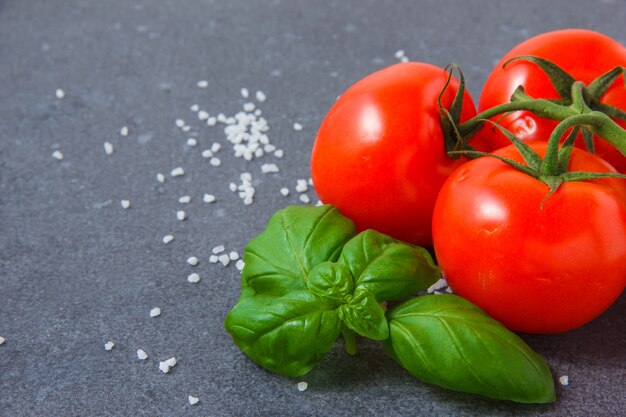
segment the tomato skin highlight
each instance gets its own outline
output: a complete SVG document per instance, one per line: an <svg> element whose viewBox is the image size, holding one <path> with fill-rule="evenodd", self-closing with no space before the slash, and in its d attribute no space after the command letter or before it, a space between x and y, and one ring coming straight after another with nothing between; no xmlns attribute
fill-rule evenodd
<svg viewBox="0 0 626 417"><path fill-rule="evenodd" d="M452 174L442 188L436 203L433 219L433 239L438 262L448 283L455 293L472 301L511 330L530 333L556 333L574 329L592 320L608 308L621 294L626 284L626 181L622 179L609 179L565 183L547 199L548 186L494 158L484 157L469 162ZM584 151L574 149L569 168L573 171L612 172L613 168L599 158ZM521 158L513 146L508 146L495 153L521 162ZM545 151L545 143L532 143L532 147L542 155Z"/></svg>
<svg viewBox="0 0 626 417"><path fill-rule="evenodd" d="M479 112L510 101L510 97L519 85L523 85L525 93L535 98L555 99L560 97L548 78L539 67L532 63L523 61L515 61L502 68L503 64L514 56L533 55L552 61L574 77L588 85L597 77L619 65L626 66L626 48L618 42L607 36L593 31L580 29L567 29L548 32L531 38L517 45L502 58L490 74L484 86L478 105ZM524 141L540 140L545 141L558 122L538 117L527 111L517 111L512 113L497 122ZM596 154L611 163L619 172L626 173L626 158L605 141L596 137L594 141ZM601 102L626 110L626 93L623 76L620 76L602 97ZM510 144L507 138L491 126L486 126L479 134L493 150ZM585 148L582 138L577 138L576 147ZM626 121L615 120L619 125L626 128Z"/></svg>
<svg viewBox="0 0 626 417"><path fill-rule="evenodd" d="M355 222L359 230L374 229L400 240L424 246L432 246L431 226L434 203L439 189L449 174L467 159L453 160L446 155L437 100L449 74L445 70L429 64L411 62L396 64L369 75L349 88L332 107L320 126L312 152L311 167L312 178L317 194L323 203L335 205L345 215ZM470 96L465 93L461 121L465 121L477 114ZM442 98L442 105L449 109L459 82L453 78Z"/></svg>

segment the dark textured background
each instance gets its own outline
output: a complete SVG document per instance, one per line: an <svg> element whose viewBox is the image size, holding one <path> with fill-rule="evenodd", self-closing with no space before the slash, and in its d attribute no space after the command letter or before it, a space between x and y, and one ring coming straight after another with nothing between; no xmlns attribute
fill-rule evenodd
<svg viewBox="0 0 626 417"><path fill-rule="evenodd" d="M537 33L564 27L592 28L625 42L626 7L619 1L390 1L363 1L51 0L0 0L0 335L8 340L0 348L0 416L198 415L225 416L265 415L394 415L489 415L618 416L626 407L626 296L595 322L565 335L523 336L531 346L546 357L556 377L569 374L570 386L557 386L558 402L543 407L492 401L423 384L398 367L376 343L362 343L358 357L349 357L338 347L312 373L298 380L271 374L259 368L238 351L222 327L223 318L238 296L239 274L232 264L227 269L207 262L212 247L221 243L241 253L247 240L259 233L273 211L298 201L293 188L297 178L308 178L308 157L317 126L338 94L362 76L396 62L395 51L403 48L409 58L442 66L454 60L464 68L470 91L476 96L495 61L515 44ZM270 125L271 141L286 152L282 161L271 157L249 162L234 158L221 128L202 127L188 107L196 103L210 112L232 114L242 108L241 87L264 90L269 99L260 105ZM246 207L227 187L243 170L252 172L257 193L254 204ZM211 167L199 154L213 140L223 143L221 168ZM187 135L173 125L178 117L189 121L202 144L195 149L184 145ZM192 195L186 223L175 220L178 196ZM154 180L157 172L167 173L178 165L188 173L161 186ZM199 257L200 284L185 281L192 268L185 261L191 254ZM168 376L158 371L158 361L175 355L179 363ZM279 163L280 174L260 174L261 161ZM215 193L219 201L210 206L201 201L203 192ZM102 148L106 140L114 144L116 153L107 157ZM149 318L148 311L156 305L164 311L160 318ZM145 363L135 359L139 347L151 356ZM172 232L177 240L164 246L159 239ZM62 163L50 157L55 148L65 153ZM124 212L118 201L129 198L133 208ZM305 393L295 389L301 379L310 383ZM277 192L283 185L293 190L287 199ZM64 101L54 98L57 87L67 92ZM189 393L201 399L196 407L187 403ZM124 124L131 128L129 138L118 135ZM197 89L197 80L209 80L209 89ZM112 339L117 345L108 353L102 345ZM291 129L294 122L303 123L301 133Z"/></svg>

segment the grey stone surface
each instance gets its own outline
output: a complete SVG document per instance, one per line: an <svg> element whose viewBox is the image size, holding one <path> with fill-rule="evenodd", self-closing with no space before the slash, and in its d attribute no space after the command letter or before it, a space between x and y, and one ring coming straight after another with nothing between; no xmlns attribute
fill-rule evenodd
<svg viewBox="0 0 626 417"><path fill-rule="evenodd" d="M345 356L340 345L314 371L300 379L282 377L262 370L238 351L222 327L224 316L239 294L239 274L232 264L226 268L208 263L211 248L219 244L241 253L246 241L259 232L273 211L298 201L293 189L297 178L308 178L308 156L317 127L336 96L359 78L396 61L393 53L402 48L410 59L442 65L455 61L465 69L470 91L476 95L495 61L515 44L534 34L566 26L596 29L625 43L626 9L621 1L449 1L365 1L55 0L0 0L0 335L7 339L0 349L0 416L176 416L373 415L476 416L533 415L618 416L626 410L626 299L623 295L609 311L588 326L566 334L523 338L546 357L556 377L569 374L570 386L557 386L558 402L545 406L525 406L446 391L415 380L392 361L377 343L362 343L358 357ZM269 100L258 105L269 122L271 141L286 152L284 159L264 158L281 166L279 174L261 174L261 159L247 163L233 157L221 128L202 126L188 107L196 103L211 113L233 114L242 107L241 87L265 91ZM244 171L252 172L257 193L254 204L247 206L227 188ZM211 167L199 153L214 141L222 143L222 167ZM176 118L186 119L201 143L196 149L185 146L187 135L174 125ZM167 376L158 370L158 362L175 355L179 363ZM184 177L169 178L169 172L179 165L186 170ZM189 284L185 278L194 270L202 276L198 284ZM175 211L184 206L190 218L177 222ZM218 201L211 205L202 202L203 193L214 193ZM138 361L135 352L141 347L149 354L147 361ZM112 142L116 153L105 155L103 142ZM192 254L201 260L195 269L185 262ZM302 379L309 383L308 391L299 392L295 386ZM188 194L194 199L188 205L179 204L178 197ZM171 232L176 240L165 246L160 239ZM158 305L162 316L150 319L149 310ZM50 157L57 148L65 154L62 162ZM158 171L168 175L165 185L155 181ZM63 101L54 97L57 87L67 92ZM188 405L188 394L201 398L196 406ZM280 187L292 188L291 197L280 196ZM122 125L131 129L128 138L118 135ZM209 88L198 89L197 80L209 80ZM122 210L121 199L130 199L131 209ZM115 341L114 350L105 352L104 342ZM305 126L300 133L291 128L295 121Z"/></svg>

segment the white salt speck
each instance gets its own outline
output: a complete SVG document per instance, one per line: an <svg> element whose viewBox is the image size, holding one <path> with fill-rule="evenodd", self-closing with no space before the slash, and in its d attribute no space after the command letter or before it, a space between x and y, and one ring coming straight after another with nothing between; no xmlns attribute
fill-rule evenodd
<svg viewBox="0 0 626 417"><path fill-rule="evenodd" d="M187 125L184 126L180 129L184 132L187 132L191 130L191 126Z"/></svg>
<svg viewBox="0 0 626 417"><path fill-rule="evenodd" d="M60 161L63 160L64 156L62 152L58 150L57 150L53 152L52 155L53 158Z"/></svg>
<svg viewBox="0 0 626 417"><path fill-rule="evenodd" d="M212 263L217 263L219 261L219 257L216 255L211 255L209 259L209 262Z"/></svg>
<svg viewBox="0 0 626 417"><path fill-rule="evenodd" d="M0 345L4 344L6 340L4 337L0 336Z"/></svg>
<svg viewBox="0 0 626 417"><path fill-rule="evenodd" d="M207 80L202 80L197 82L197 87L200 88L207 88L209 84Z"/></svg>
<svg viewBox="0 0 626 417"><path fill-rule="evenodd" d="M198 112L198 118L200 121L204 121L209 119L209 113L203 110Z"/></svg>
<svg viewBox="0 0 626 417"><path fill-rule="evenodd" d="M221 150L221 146L220 143L214 142L211 146L211 151L215 153L216 153Z"/></svg>
<svg viewBox="0 0 626 417"><path fill-rule="evenodd" d="M187 278L188 282L193 283L198 283L200 280L200 278L199 274L195 273L191 273Z"/></svg>
<svg viewBox="0 0 626 417"><path fill-rule="evenodd" d="M279 172L279 169L277 165L275 164L263 164L261 167L261 171L264 173L275 173Z"/></svg>
<svg viewBox="0 0 626 417"><path fill-rule="evenodd" d="M559 383L564 386L570 385L569 384L569 377L566 375L564 375L559 377Z"/></svg>
<svg viewBox="0 0 626 417"><path fill-rule="evenodd" d="M262 112L260 108L259 110L258 108L254 111L254 115L259 116L261 116Z"/></svg>
<svg viewBox="0 0 626 417"><path fill-rule="evenodd" d="M241 96L244 98L249 98L249 90L246 88L242 88L240 92L241 92Z"/></svg>
<svg viewBox="0 0 626 417"><path fill-rule="evenodd" d="M188 195L184 195L186 196L181 196L178 201L182 204L186 204L191 202L191 197Z"/></svg>
<svg viewBox="0 0 626 417"><path fill-rule="evenodd" d="M104 344L104 346L105 350L110 351L112 350L115 345L114 342L110 341Z"/></svg>
<svg viewBox="0 0 626 417"><path fill-rule="evenodd" d="M188 399L190 405L195 405L199 402L199 398L191 395L190 396L189 394Z"/></svg>
<svg viewBox="0 0 626 417"><path fill-rule="evenodd" d="M216 197L214 195L210 194L204 194L203 201L206 203L212 203L216 201Z"/></svg>
<svg viewBox="0 0 626 417"><path fill-rule="evenodd" d="M297 182L295 189L297 192L302 193L307 191L308 189L308 185L306 180L302 179L298 179Z"/></svg>
<svg viewBox="0 0 626 417"><path fill-rule="evenodd" d="M63 99L65 97L65 93L64 90L63 90L59 88L59 89L56 90L55 94L58 100L59 99Z"/></svg>
<svg viewBox="0 0 626 417"><path fill-rule="evenodd" d="M214 254L218 254L224 251L225 249L224 245L219 245L212 248L212 253Z"/></svg>
<svg viewBox="0 0 626 417"><path fill-rule="evenodd" d="M447 282L444 278L440 278L439 280L430 286L427 290L428 293L434 293L434 292L442 289L448 286Z"/></svg>
<svg viewBox="0 0 626 417"><path fill-rule="evenodd" d="M129 128L127 126L123 126L120 131L120 135L125 137L129 135Z"/></svg>
<svg viewBox="0 0 626 417"><path fill-rule="evenodd" d="M289 189L285 187L284 187L280 189L280 193L284 196L285 196L285 197L289 195L290 193Z"/></svg>
<svg viewBox="0 0 626 417"><path fill-rule="evenodd" d="M318 200L315 205L318 206L322 206L323 204L324 203L320 200Z"/></svg>
<svg viewBox="0 0 626 417"><path fill-rule="evenodd" d="M308 195L304 194L302 194L299 196L299 200L303 203L307 204L310 203L310 199Z"/></svg>
<svg viewBox="0 0 626 417"><path fill-rule="evenodd" d="M262 102L266 101L267 98L264 92L262 91L257 91L256 93L256 97L257 101Z"/></svg>
<svg viewBox="0 0 626 417"><path fill-rule="evenodd" d="M308 384L309 383L302 381L297 384L297 386L298 390L302 392L308 389Z"/></svg>
<svg viewBox="0 0 626 417"><path fill-rule="evenodd" d="M248 103L244 103L243 108L244 111L249 113L254 111L256 107L254 103L250 102L246 102Z"/></svg>
<svg viewBox="0 0 626 417"><path fill-rule="evenodd" d="M185 121L182 119L176 119L175 122L176 126L180 128L184 127L185 125Z"/></svg>
<svg viewBox="0 0 626 417"><path fill-rule="evenodd" d="M120 203L123 209L127 209L130 208L130 201L128 200L121 200L121 202Z"/></svg>
<svg viewBox="0 0 626 417"><path fill-rule="evenodd" d="M296 131L302 131L303 129L303 128L302 124L298 123L294 123L293 125L293 129Z"/></svg>
<svg viewBox="0 0 626 417"><path fill-rule="evenodd" d="M143 350L142 349L138 349L136 353L137 353L137 358L140 360L146 360L148 357L147 353Z"/></svg>
<svg viewBox="0 0 626 417"><path fill-rule="evenodd" d="M237 184L236 184L233 182L232 181L229 185L229 189L233 192L236 192L237 190Z"/></svg>
<svg viewBox="0 0 626 417"><path fill-rule="evenodd" d="M313 181L312 178L309 178L308 181L308 185L312 185L311 186L313 185Z"/></svg>
<svg viewBox="0 0 626 417"><path fill-rule="evenodd" d="M230 260L234 261L239 259L239 254L235 251L231 251L228 256Z"/></svg>
<svg viewBox="0 0 626 417"><path fill-rule="evenodd" d="M168 244L174 240L174 236L172 235L165 235L162 240L164 244Z"/></svg>
<svg viewBox="0 0 626 417"><path fill-rule="evenodd" d="M187 263L192 266L194 266L198 265L199 261L197 257L193 256L187 259Z"/></svg>
<svg viewBox="0 0 626 417"><path fill-rule="evenodd" d="M406 56L404 56L400 59L402 63L403 62L408 62L409 60L410 59Z"/></svg>
<svg viewBox="0 0 626 417"><path fill-rule="evenodd" d="M177 361L175 357L172 357L168 359L164 362L170 367L174 367L177 363Z"/></svg>
<svg viewBox="0 0 626 417"><path fill-rule="evenodd" d="M178 212L177 210L176 216L179 221L183 221L186 220L187 216L185 211L181 210L179 210Z"/></svg>
<svg viewBox="0 0 626 417"><path fill-rule="evenodd" d="M240 271L242 271L245 265L245 262L242 260L240 259L236 262L235 267Z"/></svg>
<svg viewBox="0 0 626 417"><path fill-rule="evenodd" d="M110 155L114 153L114 149L113 145L109 142L105 142L103 145L105 152L108 155Z"/></svg>
<svg viewBox="0 0 626 417"><path fill-rule="evenodd" d="M221 165L221 160L219 158L215 157L211 157L210 161L209 161L211 165L217 167Z"/></svg>
<svg viewBox="0 0 626 417"><path fill-rule="evenodd" d="M194 147L198 145L197 139L193 138L188 138L186 142L187 145L191 147Z"/></svg>
<svg viewBox="0 0 626 417"><path fill-rule="evenodd" d="M207 121L207 125L210 126L215 126L217 123L217 119L214 117L209 117L209 119Z"/></svg>
<svg viewBox="0 0 626 417"><path fill-rule="evenodd" d="M219 255L218 258L219 262L225 267L230 263L230 258L228 254L221 254L223 255Z"/></svg>
<svg viewBox="0 0 626 417"><path fill-rule="evenodd" d="M171 176L176 177L184 175L184 169L181 167L176 167L178 168L174 168L171 172Z"/></svg>
<svg viewBox="0 0 626 417"><path fill-rule="evenodd" d="M190 110L193 112L198 112L199 110L199 105L195 104L190 106Z"/></svg>
<svg viewBox="0 0 626 417"><path fill-rule="evenodd" d="M404 50L397 50L395 53L395 57L398 59L400 59L405 56L405 54Z"/></svg>
<svg viewBox="0 0 626 417"><path fill-rule="evenodd" d="M157 181L161 183L164 183L165 181L165 176L161 173L157 173L156 176Z"/></svg>
<svg viewBox="0 0 626 417"><path fill-rule="evenodd" d="M213 152L209 149L205 149L207 150L202 151L202 157L206 159L213 157Z"/></svg>
<svg viewBox="0 0 626 417"><path fill-rule="evenodd" d="M284 151L281 149L274 151L274 156L277 158L282 158L284 155Z"/></svg>
<svg viewBox="0 0 626 417"><path fill-rule="evenodd" d="M163 361L159 363L159 368L161 371L162 372L168 374L170 370L170 367Z"/></svg>
<svg viewBox="0 0 626 417"><path fill-rule="evenodd" d="M154 307L156 308L152 308L149 313L150 317L157 317L161 315L161 309L158 307Z"/></svg>

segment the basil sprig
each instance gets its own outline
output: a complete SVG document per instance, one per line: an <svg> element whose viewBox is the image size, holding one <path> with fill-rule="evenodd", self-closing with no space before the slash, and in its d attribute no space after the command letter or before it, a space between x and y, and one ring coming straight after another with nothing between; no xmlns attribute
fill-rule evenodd
<svg viewBox="0 0 626 417"><path fill-rule="evenodd" d="M440 271L426 250L397 240L372 230L356 233L354 224L333 207L327 205L318 207L292 206L279 211L271 218L266 229L246 246L244 257L245 265L242 275L242 292L238 302L226 317L225 327L238 347L255 362L267 369L288 376L300 376L309 372L333 347L340 334L344 335L347 351L353 353L354 334L383 342L390 355L417 378L446 388L521 402L554 402L553 382L546 362L519 338L468 301L453 295L422 296L408 300L385 313L379 302L407 299L426 289L440 278Z"/></svg>

